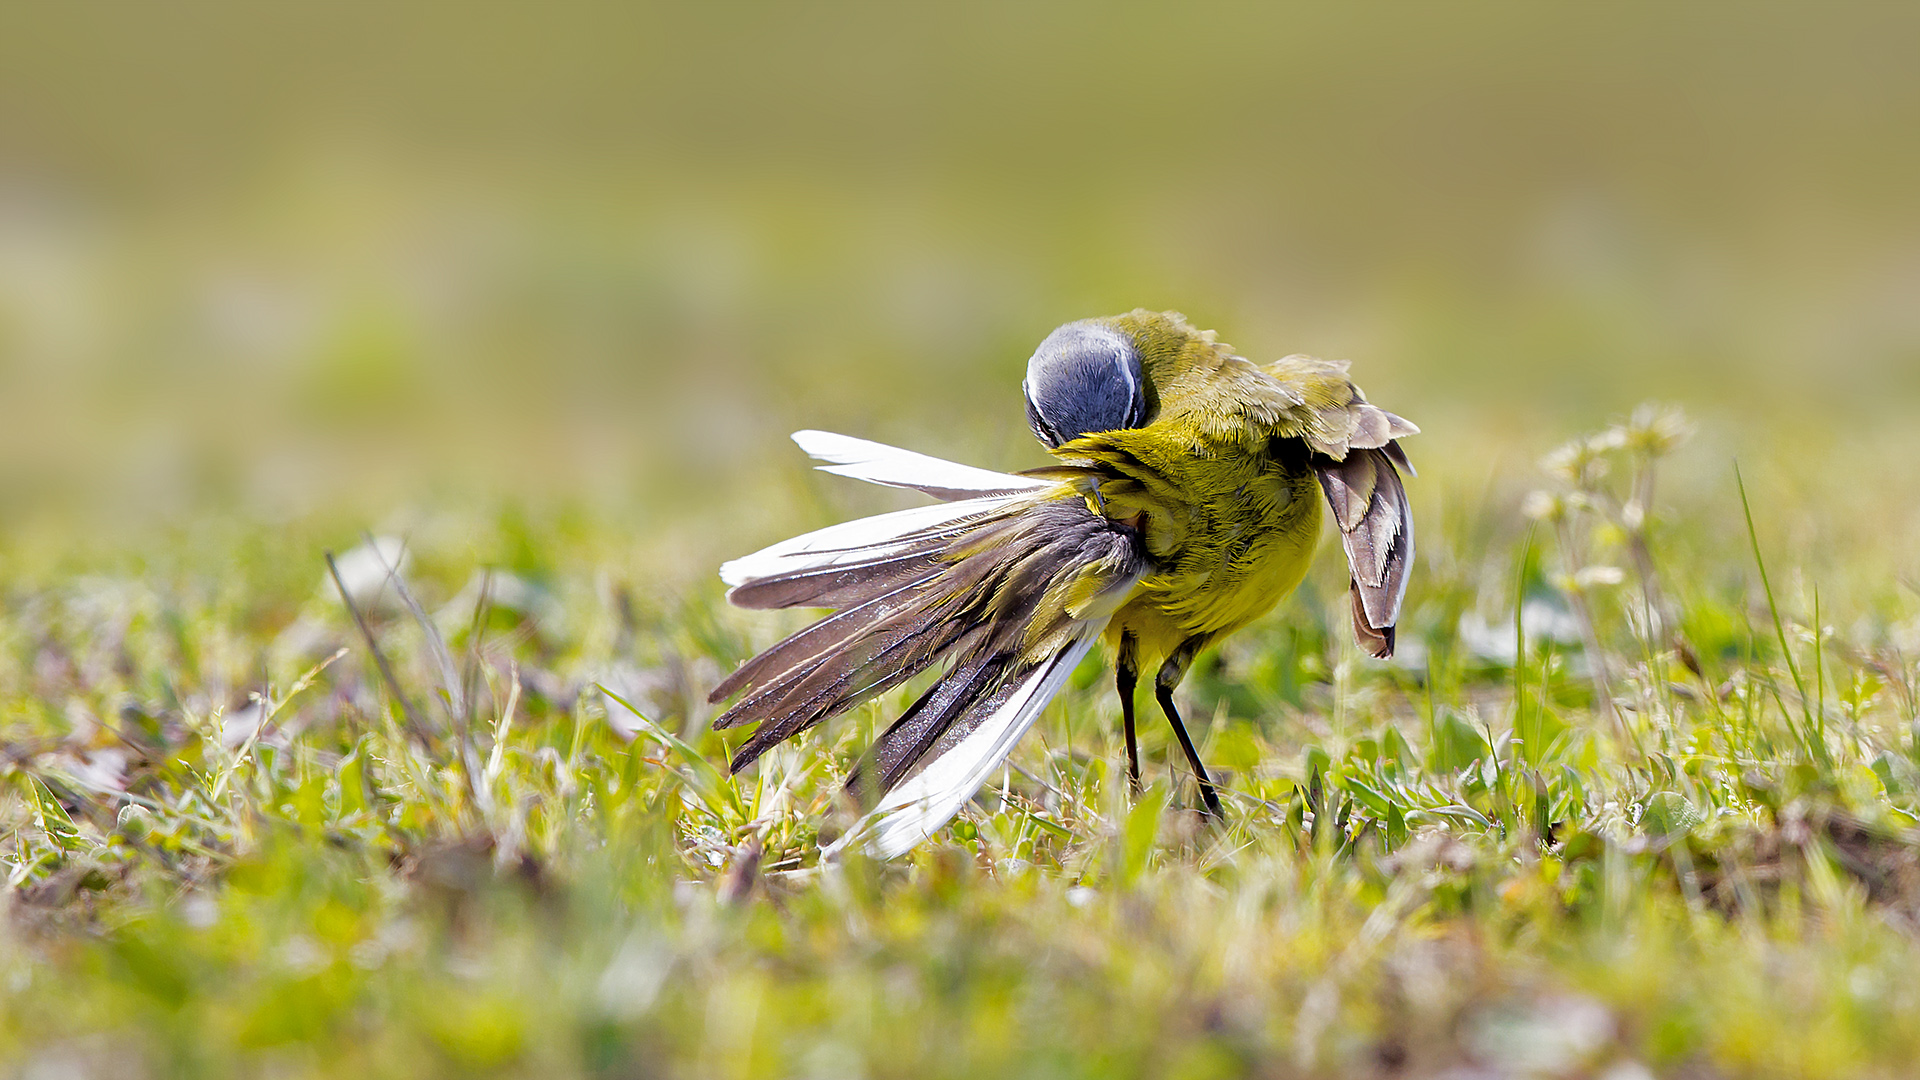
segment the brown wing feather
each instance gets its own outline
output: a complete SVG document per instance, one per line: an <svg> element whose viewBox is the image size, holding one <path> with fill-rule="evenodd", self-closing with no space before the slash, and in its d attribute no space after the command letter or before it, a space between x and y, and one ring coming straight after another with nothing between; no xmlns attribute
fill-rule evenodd
<svg viewBox="0 0 1920 1080"><path fill-rule="evenodd" d="M1349 561L1353 621L1357 642L1373 656L1384 659L1393 654L1395 629L1414 552L1413 524L1405 491L1394 464L1406 459L1395 441L1382 448L1353 448L1342 461L1316 453L1312 463L1331 508Z"/></svg>

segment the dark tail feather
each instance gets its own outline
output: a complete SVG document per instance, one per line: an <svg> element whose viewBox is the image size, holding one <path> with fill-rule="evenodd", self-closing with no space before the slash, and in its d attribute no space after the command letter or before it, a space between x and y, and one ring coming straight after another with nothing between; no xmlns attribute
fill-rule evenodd
<svg viewBox="0 0 1920 1080"><path fill-rule="evenodd" d="M838 649L914 604L919 599L916 590L938 572L930 571L925 574L835 613L797 632L746 662L711 692L709 702L716 703L744 690L750 693L805 663Z"/></svg>
<svg viewBox="0 0 1920 1080"><path fill-rule="evenodd" d="M1025 657L1035 642L1069 642L1075 618L1064 598L1048 602L1048 595L1101 594L1137 581L1146 566L1136 531L1092 513L1077 496L1038 502L1011 502L1002 514L971 517L949 541L930 531L864 564L809 568L779 576L791 593L749 593L747 599L783 602L801 596L843 598L850 605L749 661L713 693L716 700L745 690L745 696L714 722L717 729L760 723L730 763L736 772L781 741L896 687L935 664L951 661L953 668L876 744L873 760L882 790L893 788L953 741L985 723L1043 657ZM735 588L759 588L771 575Z"/></svg>
<svg viewBox="0 0 1920 1080"><path fill-rule="evenodd" d="M920 621L896 629L876 631L820 659L818 666L797 668L764 690L737 704L714 726L733 726L759 720L763 723L734 756L732 767L736 772L771 746L897 686L935 663L966 638L984 630L950 618L936 618L921 612L902 613Z"/></svg>
<svg viewBox="0 0 1920 1080"><path fill-rule="evenodd" d="M759 579L736 586L728 594L728 600L736 606L752 609L771 609L801 606L841 608L873 595L876 590L890 584L916 580L938 571L939 567L930 556L942 546L935 541L924 548L856 564L846 564L803 570Z"/></svg>
<svg viewBox="0 0 1920 1080"><path fill-rule="evenodd" d="M965 664L947 673L933 685L880 737L847 779L847 788L857 794L879 796L894 787L961 715L977 707L983 700L1001 697L1007 688L999 680L1009 658L996 656ZM877 770L877 785L871 793L863 790Z"/></svg>

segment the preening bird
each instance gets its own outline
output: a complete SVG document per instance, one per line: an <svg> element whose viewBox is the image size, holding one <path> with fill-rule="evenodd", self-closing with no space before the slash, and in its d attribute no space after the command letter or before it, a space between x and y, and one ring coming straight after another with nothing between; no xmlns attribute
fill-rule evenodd
<svg viewBox="0 0 1920 1080"><path fill-rule="evenodd" d="M1131 782L1140 783L1133 699L1140 671L1157 664L1154 689L1212 813L1220 813L1217 794L1172 697L1199 652L1269 611L1301 582L1318 542L1325 494L1349 561L1352 624L1357 641L1374 657L1388 658L1414 552L1413 524L1398 469L1412 470L1397 440L1419 429L1368 402L1348 378L1347 364L1294 355L1260 368L1175 313L1136 312L1061 325L1032 354L1023 386L1030 426L1057 462L1019 475L988 471L850 437L804 430L793 437L827 472L922 492L943 502L840 524L783 542L722 566L732 603L747 608L821 607L835 611L747 661L713 691L711 701L745 695L714 722L719 729L759 723L731 760L736 773L767 749L941 664L945 670L873 744L847 783L879 801L848 836L884 858L904 853L942 827L998 768L1075 667L1103 637L1114 659Z"/></svg>

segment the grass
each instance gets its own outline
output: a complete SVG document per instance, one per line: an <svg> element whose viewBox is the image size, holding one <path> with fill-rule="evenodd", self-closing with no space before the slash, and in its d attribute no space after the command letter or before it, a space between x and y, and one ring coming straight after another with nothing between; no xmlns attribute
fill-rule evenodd
<svg viewBox="0 0 1920 1080"><path fill-rule="evenodd" d="M850 821L838 778L905 694L773 752L745 776L729 777L704 690L786 624L724 607L716 584L663 584L611 514L471 505L412 535L401 574L380 572L400 548L317 518L153 536L106 553L12 540L0 637L0 851L9 897L0 946L0 1055L20 1076L1133 1076L1898 1077L1920 1058L1920 785L1913 594L1876 573L1897 551L1894 513L1829 566L1779 562L1794 522L1691 447L1679 414L1649 409L1553 454L1526 508L1423 480L1422 556L1396 664L1366 662L1345 639L1339 570L1326 561L1301 595L1197 669L1184 692L1228 804L1224 823L1208 825L1166 733L1143 724L1150 789L1127 797L1107 671L1090 660L1012 762L940 840L895 863L818 864L816 848ZM1763 492L1815 483L1823 460L1781 455ZM1695 477L1683 506L1655 501L1676 465ZM1846 518L1848 491L1794 511Z"/></svg>

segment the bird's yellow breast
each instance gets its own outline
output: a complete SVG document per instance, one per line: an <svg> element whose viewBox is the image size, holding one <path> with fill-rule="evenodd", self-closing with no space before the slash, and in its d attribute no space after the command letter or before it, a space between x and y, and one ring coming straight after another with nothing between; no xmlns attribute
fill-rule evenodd
<svg viewBox="0 0 1920 1080"><path fill-rule="evenodd" d="M1219 638L1265 614L1298 585L1310 565L1322 519L1317 484L1302 452L1274 454L1267 438L1219 441L1194 433L1149 428L1107 435L1123 458L1117 469L1124 478L1102 484L1099 500L1107 516L1135 523L1154 568L1110 623L1110 636L1130 631L1139 641L1143 659L1166 656L1193 637Z"/></svg>

